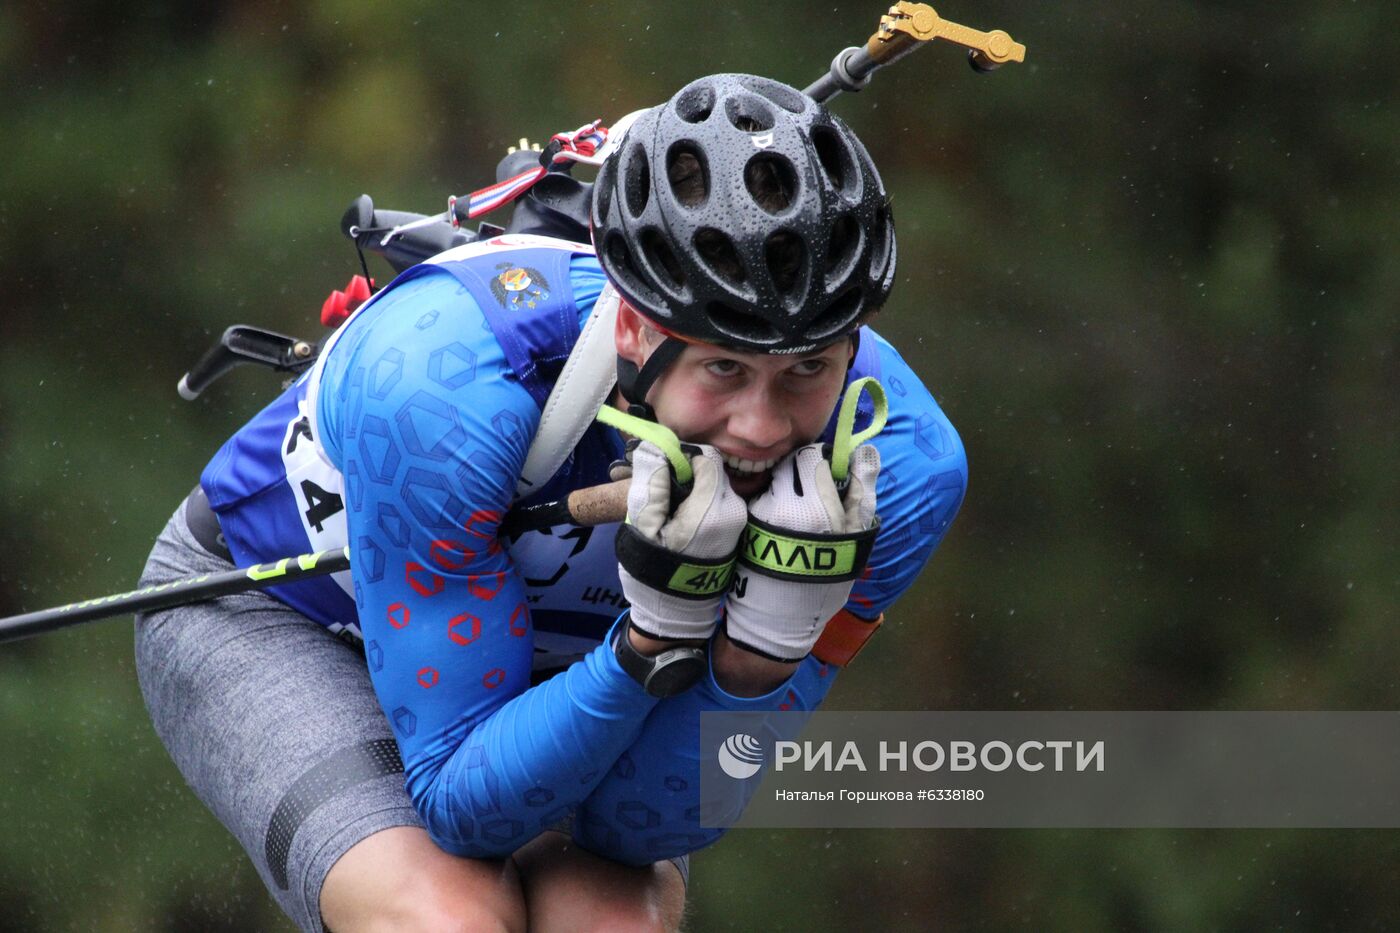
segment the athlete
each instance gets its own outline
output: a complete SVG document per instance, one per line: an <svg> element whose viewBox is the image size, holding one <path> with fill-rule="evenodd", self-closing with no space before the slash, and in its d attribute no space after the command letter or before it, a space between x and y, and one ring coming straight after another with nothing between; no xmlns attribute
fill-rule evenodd
<svg viewBox="0 0 1400 933"><path fill-rule="evenodd" d="M793 88L760 77L726 74L698 80L633 122L593 186L592 245L536 236L504 236L454 249L402 274L340 326L311 371L227 441L157 541L142 585L349 543L352 572L138 617L137 668L156 730L192 788L243 844L277 902L303 929L676 929L683 909L689 853L719 838L698 821L699 713L703 710L812 710L941 540L964 495L967 468L959 439L931 396L890 345L865 326L894 283L895 242L887 195L864 146L840 120ZM629 410L635 436L595 422L550 479L518 500L517 487L547 399L584 326L615 307L616 406ZM510 510L630 474L626 523L511 532L501 524ZM871 376L886 389L889 421L874 438L843 452L835 410L847 387ZM856 426L878 421L883 406L864 398ZM677 451L645 426L665 426L684 444Z"/></svg>

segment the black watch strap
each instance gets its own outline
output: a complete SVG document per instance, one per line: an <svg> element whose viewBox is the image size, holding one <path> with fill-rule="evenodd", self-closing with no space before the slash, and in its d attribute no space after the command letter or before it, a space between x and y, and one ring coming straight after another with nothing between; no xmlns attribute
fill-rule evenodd
<svg viewBox="0 0 1400 933"><path fill-rule="evenodd" d="M662 698L678 695L693 686L703 675L707 667L707 653L705 647L679 646L668 649L653 657L643 655L632 646L628 633L631 627L630 614L616 628L612 647L622 669L643 687L649 695Z"/></svg>

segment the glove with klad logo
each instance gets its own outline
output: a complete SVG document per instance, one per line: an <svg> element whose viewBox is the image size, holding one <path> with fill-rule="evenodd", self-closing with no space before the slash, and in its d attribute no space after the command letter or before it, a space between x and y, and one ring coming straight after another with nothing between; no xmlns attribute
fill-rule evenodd
<svg viewBox="0 0 1400 933"><path fill-rule="evenodd" d="M749 505L749 521L741 540L734 589L728 597L725 630L732 641L777 661L800 661L812 650L826 623L845 606L855 581L867 562L878 528L875 485L880 469L879 451L871 444L860 445L852 452L845 489L838 488L820 444L810 444L792 452L775 466L771 486Z"/></svg>

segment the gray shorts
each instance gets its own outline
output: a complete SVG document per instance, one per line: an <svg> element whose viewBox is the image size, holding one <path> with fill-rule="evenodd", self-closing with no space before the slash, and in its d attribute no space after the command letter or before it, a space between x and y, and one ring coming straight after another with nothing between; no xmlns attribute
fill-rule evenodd
<svg viewBox="0 0 1400 933"><path fill-rule="evenodd" d="M330 869L349 848L376 832L396 826L423 826L403 787L403 769L392 734L376 700L361 652L302 615L264 593L250 592L136 616L136 664L142 692L158 736L195 794L237 838L280 907L304 930L320 932L319 892ZM141 587L192 575L229 571L231 564L201 547L186 527L183 503L157 540L140 583ZM684 857L673 860L685 879L689 867Z"/></svg>

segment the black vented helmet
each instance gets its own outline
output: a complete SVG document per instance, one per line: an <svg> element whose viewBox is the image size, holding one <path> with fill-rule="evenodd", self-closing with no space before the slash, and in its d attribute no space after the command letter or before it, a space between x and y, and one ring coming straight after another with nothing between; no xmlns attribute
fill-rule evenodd
<svg viewBox="0 0 1400 933"><path fill-rule="evenodd" d="M626 301L664 330L685 338L746 350L773 353L805 352L851 333L887 298L895 276L895 236L888 201L874 163L853 132L822 105L788 85L753 75L725 74L695 80L664 104L643 113L629 128L618 151L605 162L593 191L592 236L605 272Z"/></svg>

